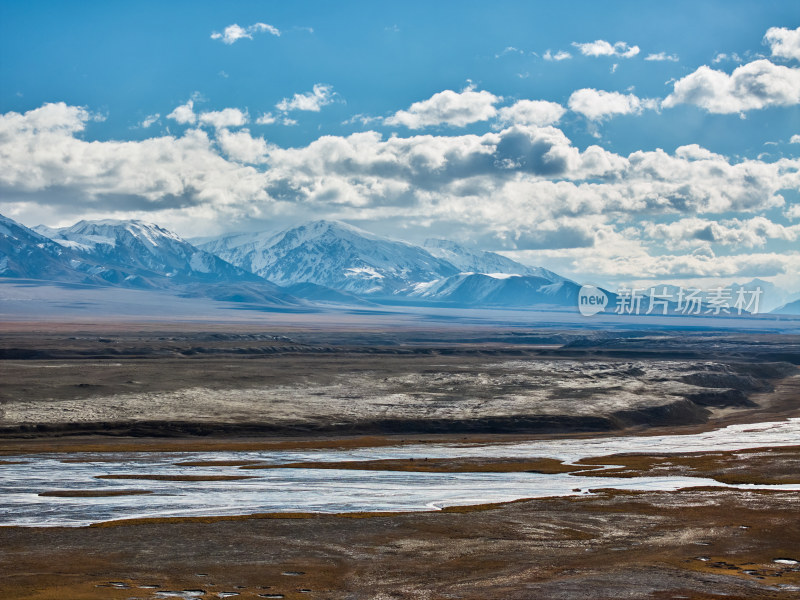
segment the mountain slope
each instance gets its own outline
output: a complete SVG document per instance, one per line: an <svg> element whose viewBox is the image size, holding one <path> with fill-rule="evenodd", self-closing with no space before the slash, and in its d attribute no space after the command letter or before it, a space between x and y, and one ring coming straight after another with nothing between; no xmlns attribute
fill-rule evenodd
<svg viewBox="0 0 800 600"><path fill-rule="evenodd" d="M39 226L34 234L62 254L71 257L70 268L83 273L83 281L121 287L168 290L189 297L202 297L223 301L246 302L256 304L297 305L299 301L274 284L195 247L176 234L158 226L138 221L81 221L70 227L55 229ZM54 273L46 279L64 281L64 273Z"/></svg>
<svg viewBox="0 0 800 600"><path fill-rule="evenodd" d="M0 277L51 280L70 282L91 282L93 277L81 272L75 268L81 266L79 256L42 235L7 217L0 215Z"/></svg>
<svg viewBox="0 0 800 600"><path fill-rule="evenodd" d="M263 282L263 280L244 270L234 266L209 253L196 248L176 234L158 226L140 221L81 221L70 227L55 229L40 227L36 229L59 244L78 254L94 260L108 269L121 269L144 278L168 278L171 283Z"/></svg>
<svg viewBox="0 0 800 600"><path fill-rule="evenodd" d="M200 245L200 247L226 260L283 286L308 282L361 295L389 296L410 285L456 274L459 270L447 261L437 258L418 246L381 237L340 222L323 220L312 222L274 234L242 234L227 236Z"/></svg>
<svg viewBox="0 0 800 600"><path fill-rule="evenodd" d="M554 282L543 277L529 276L470 273L464 273L433 282L420 284L406 291L409 297L424 300L470 306L543 307L577 307L577 299L580 286L570 281L562 281Z"/></svg>
<svg viewBox="0 0 800 600"><path fill-rule="evenodd" d="M528 275L544 278L554 282L568 281L567 279L549 270L539 267L530 267L493 252L472 250L449 240L439 239L427 239L424 244L424 248L434 256L446 260L462 273L505 274Z"/></svg>
<svg viewBox="0 0 800 600"><path fill-rule="evenodd" d="M775 309L771 311L771 315L772 314L800 315L800 300L795 300Z"/></svg>

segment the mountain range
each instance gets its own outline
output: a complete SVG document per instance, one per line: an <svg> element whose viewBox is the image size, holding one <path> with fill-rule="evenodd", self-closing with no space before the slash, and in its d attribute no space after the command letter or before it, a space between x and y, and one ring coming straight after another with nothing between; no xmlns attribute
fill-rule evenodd
<svg viewBox="0 0 800 600"><path fill-rule="evenodd" d="M55 228L40 226L31 229L0 214L0 277L175 291L179 295L263 305L304 306L329 303L351 305L400 304L469 307L518 307L575 311L581 285L545 268L524 265L499 254L470 248L449 240L429 239L421 246L376 235L340 221L318 220L275 232L242 233L202 239L186 239L157 225L138 221L81 221L69 227ZM611 305L617 297L608 291Z"/></svg>

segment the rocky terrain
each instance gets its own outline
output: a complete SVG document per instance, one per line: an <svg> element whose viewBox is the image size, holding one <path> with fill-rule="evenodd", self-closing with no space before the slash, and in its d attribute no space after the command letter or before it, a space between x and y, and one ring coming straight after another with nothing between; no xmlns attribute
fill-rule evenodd
<svg viewBox="0 0 800 600"><path fill-rule="evenodd" d="M598 334L593 338L566 332L495 333L492 341L481 337L481 332L463 333L459 344L453 332L395 332L386 337L377 332L325 333L296 332L224 333L164 331L100 335L8 334L0 340L4 385L0 397L0 433L5 436L58 434L201 435L409 434L607 432L634 426L678 426L710 422L722 414L759 409L751 396L770 391L775 382L796 373L800 354L793 339L767 336L742 339L735 336L619 335Z"/></svg>

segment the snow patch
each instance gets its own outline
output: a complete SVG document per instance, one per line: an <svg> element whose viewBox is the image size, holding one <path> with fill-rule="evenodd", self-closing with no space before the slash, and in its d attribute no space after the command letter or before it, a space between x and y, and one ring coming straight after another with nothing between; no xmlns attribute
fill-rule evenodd
<svg viewBox="0 0 800 600"><path fill-rule="evenodd" d="M384 275L378 273L375 269L367 267L361 267L359 268L349 268L345 270L345 277L358 277L374 279L383 279Z"/></svg>

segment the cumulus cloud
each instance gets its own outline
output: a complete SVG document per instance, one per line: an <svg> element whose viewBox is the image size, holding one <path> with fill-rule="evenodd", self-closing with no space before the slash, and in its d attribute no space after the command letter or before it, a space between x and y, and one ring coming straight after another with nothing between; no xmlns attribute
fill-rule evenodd
<svg viewBox="0 0 800 600"><path fill-rule="evenodd" d="M503 123L540 126L551 125L557 123L566 111L560 104L548 101L534 100L521 100L510 106L499 109L499 118Z"/></svg>
<svg viewBox="0 0 800 600"><path fill-rule="evenodd" d="M569 109L582 115L591 120L595 121L617 115L638 114L647 108L657 108L657 102L649 99L641 99L633 94L624 94L617 92L611 92L589 88L585 88L573 92L568 101Z"/></svg>
<svg viewBox="0 0 800 600"><path fill-rule="evenodd" d="M597 40L593 42L583 43L573 42L572 45L577 48L583 55L595 57L606 56L612 56L626 58L630 58L639 54L640 48L635 45L629 46L626 42L620 41L612 44L604 40Z"/></svg>
<svg viewBox="0 0 800 600"><path fill-rule="evenodd" d="M572 58L572 55L568 52L561 50L553 54L549 48L543 55L544 60L553 61L560 61Z"/></svg>
<svg viewBox="0 0 800 600"><path fill-rule="evenodd" d="M795 205L787 207L781 191L800 189L800 159L783 158L769 162L751 159L734 161L696 145L682 146L672 153L656 150L620 155L594 145L581 150L557 127L515 122L504 129L477 135L419 135L385 137L373 130L345 136L323 136L303 147L279 148L243 129L189 127L181 136L166 135L139 141L88 141L82 138L93 115L85 108L48 103L27 113L8 112L0 117L0 211L17 201L52 212L135 214L168 224L192 214L194 231L245 218L268 218L273 215L316 214L418 225L457 220L461 227L483 232L501 247L521 252L551 252L601 273L648 274L671 270L670 262L649 255L641 240L666 244L664 235L686 240L688 249L716 244L726 247L762 247L761 240L797 242L799 226L771 224L762 213L771 209L784 210L788 218L800 218ZM675 262L678 271L725 272L728 258L692 258ZM760 266L783 270L790 265L764 252ZM672 229L645 231L639 223L675 223ZM529 100L508 107L524 115ZM688 214L696 214L698 221L679 223Z"/></svg>
<svg viewBox="0 0 800 600"><path fill-rule="evenodd" d="M109 211L142 210L149 211L205 204L219 206L242 201L251 195L253 200L267 201L264 176L253 169L228 161L217 152L207 134L200 129L189 129L182 137L164 136L135 142L127 141L88 142L78 137L92 116L84 109L59 103L46 105L23 114L11 112L0 116L0 189L15 195L24 193L41 202L96 209L99 203Z"/></svg>
<svg viewBox="0 0 800 600"><path fill-rule="evenodd" d="M678 249L707 244L719 244L724 246L747 247L764 247L770 239L789 241L797 241L800 237L800 225L785 226L761 216L748 219L724 219L719 221L697 218L686 218L667 223L646 223L643 228L644 232L649 238L663 242L670 248Z"/></svg>
<svg viewBox="0 0 800 600"><path fill-rule="evenodd" d="M645 57L644 61L662 61L679 62L679 57L675 54L668 54L665 52L655 53L649 54Z"/></svg>
<svg viewBox="0 0 800 600"><path fill-rule="evenodd" d="M445 90L435 94L429 99L414 103L406 110L402 110L383 120L385 124L391 126L404 126L410 129L420 129L426 127L442 125L448 125L456 127L463 127L471 123L488 120L494 117L497 113L495 105L503 99L485 90L477 91L471 86L460 92Z"/></svg>
<svg viewBox="0 0 800 600"><path fill-rule="evenodd" d="M273 195L300 203L323 197L326 189L344 190L364 206L382 206L398 203L417 204L426 198L441 209L448 199L493 198L493 203L478 203L500 211L491 220L550 217L613 213L628 214L765 210L785 204L779 190L800 188L800 159L781 159L768 163L750 159L736 163L695 145L681 147L672 155L659 150L621 156L593 145L580 152L558 128L517 125L481 135L384 137L372 130L344 137L324 136L301 148L271 147L243 130L239 136L222 127L213 139L199 129L189 129L182 137L165 136L137 142L86 142L79 137L91 117L85 108L49 104L24 114L6 113L0 123L0 186L10 189L43 191L52 186L74 187L76 196L90 198L120 194L140 195L153 201L180 196L199 202L224 197L223 206L235 201L245 205ZM267 163L267 170L245 170L225 158L223 154L236 162ZM254 196L238 196L243 186Z"/></svg>
<svg viewBox="0 0 800 600"><path fill-rule="evenodd" d="M611 277L661 280L675 278L703 278L770 277L781 274L796 272L800 265L800 253L757 253L717 256L712 252L705 252L675 255L663 255L653 256L646 253L635 256L622 255L610 260L600 257L588 255L582 261L586 272L603 272Z"/></svg>
<svg viewBox="0 0 800 600"><path fill-rule="evenodd" d="M214 111L204 112L199 115L198 120L200 123L210 125L218 129L232 127L240 127L247 123L248 117L246 113L236 108L226 108L220 111Z"/></svg>
<svg viewBox="0 0 800 600"><path fill-rule="evenodd" d="M167 118L172 119L181 124L192 124L196 122L197 118L193 108L194 104L193 100L189 100L183 105L176 107L172 112L167 115Z"/></svg>
<svg viewBox="0 0 800 600"><path fill-rule="evenodd" d="M279 111L286 112L297 110L315 112L320 112L321 108L334 102L334 96L333 87L326 84L319 83L314 85L312 91L301 94L297 93L291 98L285 98L275 105Z"/></svg>
<svg viewBox="0 0 800 600"><path fill-rule="evenodd" d="M216 140L225 155L236 162L255 164L264 162L268 150L268 146L265 140L261 137L253 138L248 129L243 129L235 132L231 132L227 129L223 129L216 135Z"/></svg>
<svg viewBox="0 0 800 600"><path fill-rule="evenodd" d="M281 32L274 26L264 23L259 22L247 27L242 27L237 24L233 24L226 27L222 33L218 32L212 32L211 39L219 40L228 45L232 45L237 41L241 39L253 39L253 35L257 33L261 33L265 32L275 36L280 36Z"/></svg>
<svg viewBox="0 0 800 600"><path fill-rule="evenodd" d="M800 28L793 29L774 27L769 29L765 35L764 40L770 47L772 56L782 58L789 59L800 60Z"/></svg>
<svg viewBox="0 0 800 600"><path fill-rule="evenodd" d="M271 113L265 113L260 116L256 119L256 124L265 125L274 124L277 120L275 116Z"/></svg>
<svg viewBox="0 0 800 600"><path fill-rule="evenodd" d="M790 139L790 143L795 144L800 144L800 134L794 134Z"/></svg>
<svg viewBox="0 0 800 600"><path fill-rule="evenodd" d="M692 73L674 83L673 91L661 104L665 107L673 107L679 104L693 104L713 113L736 113L775 106L792 106L800 103L800 69L777 65L765 59L760 59L736 68L731 75L703 65Z"/></svg>

